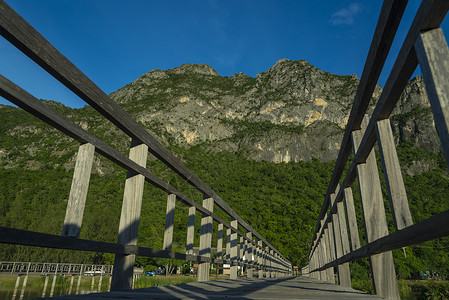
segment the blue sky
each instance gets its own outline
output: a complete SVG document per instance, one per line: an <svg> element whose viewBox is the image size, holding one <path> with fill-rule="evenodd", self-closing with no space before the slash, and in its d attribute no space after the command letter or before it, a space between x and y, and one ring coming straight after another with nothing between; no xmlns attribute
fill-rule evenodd
<svg viewBox="0 0 449 300"><path fill-rule="evenodd" d="M240 72L253 76L268 69L279 59L286 58L293 60L305 59L315 66L325 71L342 75L356 73L360 78L382 4L381 1L267 0L128 0L5 0L8 4L20 14L70 60L108 94L131 82L149 70L174 68L184 63L202 63L210 65L222 76L228 76ZM83 107L85 103L54 79L0 36L0 73L38 98L56 100L72 107ZM379 82L383 86L420 1L410 0L390 55ZM448 33L448 20L442 26L444 31ZM10 103L0 97L0 104Z"/></svg>

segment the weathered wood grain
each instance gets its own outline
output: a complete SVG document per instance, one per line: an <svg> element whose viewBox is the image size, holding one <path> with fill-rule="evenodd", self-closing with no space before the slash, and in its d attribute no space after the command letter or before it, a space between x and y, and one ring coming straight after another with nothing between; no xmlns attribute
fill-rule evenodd
<svg viewBox="0 0 449 300"><path fill-rule="evenodd" d="M348 262L371 256L371 255L402 248L405 247L418 244L435 239L449 236L449 210L448 210L439 214L400 230L378 239L354 251L315 270L310 267L310 272L335 266L344 262Z"/></svg>
<svg viewBox="0 0 449 300"><path fill-rule="evenodd" d="M145 179L143 175L128 172L125 184L118 234L117 243L125 245L137 245L137 241L141 210L143 191ZM132 288L134 264L135 260L135 255L128 255L116 254L114 262L114 270L112 277L111 290L129 290ZM145 144L132 140L129 156L130 160L145 168L147 160L148 148Z"/></svg>
<svg viewBox="0 0 449 300"><path fill-rule="evenodd" d="M213 228L212 224L213 220L209 215L203 213L201 221L201 228L199 250L199 254L202 256L210 257L211 255L212 230ZM204 262L199 264L198 268L197 281L209 281L210 263ZM203 200L203 206L212 212L214 207L214 202L212 198L207 198Z"/></svg>
<svg viewBox="0 0 449 300"><path fill-rule="evenodd" d="M85 143L80 145L78 150L70 192L64 222L62 233L63 236L78 237L80 233L89 184L95 150L95 146L89 143Z"/></svg>
<svg viewBox="0 0 449 300"><path fill-rule="evenodd" d="M383 200L380 182L374 150L373 148L365 163L357 165L357 175L359 184L366 235L368 243L384 236L388 235L388 229ZM400 299L393 259L391 251L371 256L370 260L374 290L376 294L389 299ZM361 130L353 131L353 141L354 153L356 153L368 122L368 117L365 116Z"/></svg>
<svg viewBox="0 0 449 300"><path fill-rule="evenodd" d="M230 240L230 260L236 262L238 259L238 250L237 245L238 247L237 238L237 234L235 233L231 233ZM230 273L230 279L237 279L237 273L238 269L237 265L233 265L235 266L231 266ZM231 225L234 229L238 227L238 221L234 219L235 220L231 220Z"/></svg>
<svg viewBox="0 0 449 300"><path fill-rule="evenodd" d="M337 212L336 214L332 214L332 221L335 247L336 259L344 255L343 250L342 239L342 224L340 224L340 218ZM349 267L349 263L345 263L337 266L338 273L338 281L340 285L351 287L351 283ZM335 193L330 195L331 207L336 203L335 198Z"/></svg>
<svg viewBox="0 0 449 300"><path fill-rule="evenodd" d="M358 228L357 221L354 204L352 189L351 187L346 187L348 188L344 188L344 193L346 208L346 213L347 213L349 229L351 242L351 250L353 251L359 248L360 248L360 241Z"/></svg>
<svg viewBox="0 0 449 300"><path fill-rule="evenodd" d="M34 61L69 89L93 107L115 125L135 140L143 142L149 147L149 151L196 188L204 194L215 199L216 204L234 218L246 229L262 240L276 252L280 253L273 247L258 233L248 224L244 221L209 187L168 150L135 121L84 74L17 13L3 1L0 1L0 34L17 48Z"/></svg>
<svg viewBox="0 0 449 300"><path fill-rule="evenodd" d="M332 192L334 193L345 166L351 150L351 132L359 127L361 120L369 104L373 92L394 39L399 24L408 1L398 0L394 1L384 1L381 10L361 78L350 114L341 145L341 147L328 189L326 195L326 200ZM328 202L324 201L320 214L318 219L321 220L328 208ZM314 240L319 229L319 221L318 221L314 236Z"/></svg>
<svg viewBox="0 0 449 300"><path fill-rule="evenodd" d="M172 194L169 194L167 198L166 216L165 223L165 227L163 245L163 249L167 251L171 251L172 246L173 236L174 221L175 213L176 195Z"/></svg>
<svg viewBox="0 0 449 300"><path fill-rule="evenodd" d="M423 75L427 93L434 118L435 124L443 149L447 164L449 167L449 87L448 83L449 73L449 51L447 43L443 33L441 29L434 29L426 32L422 32L416 40L415 47Z"/></svg>
<svg viewBox="0 0 449 300"><path fill-rule="evenodd" d="M397 154L389 118L377 122L376 133L380 155L383 166L385 181L387 188L394 222L396 230L400 230L413 224L412 217L410 211L400 166Z"/></svg>

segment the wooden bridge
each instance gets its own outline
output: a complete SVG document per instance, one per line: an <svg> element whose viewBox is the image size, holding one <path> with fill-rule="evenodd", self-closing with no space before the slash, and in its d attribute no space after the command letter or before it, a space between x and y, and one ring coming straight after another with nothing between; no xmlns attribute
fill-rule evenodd
<svg viewBox="0 0 449 300"><path fill-rule="evenodd" d="M419 63L422 71L436 126L447 162L449 162L449 50L440 26L449 8L449 0L423 0L411 26L379 100L370 118L365 114L407 4L405 0L388 0L384 2L345 132L341 148L318 220L309 255L309 264L302 269L303 277L291 277L292 263L245 221L217 194L143 128L132 119L112 100L29 24L4 2L0 0L0 29L1 35L130 137L132 141L128 158L124 155L43 103L7 79L0 75L0 95L72 138L80 143L64 224L61 235L46 234L0 226L0 242L9 244L112 253L115 257L110 294L91 295L92 298L228 298L251 299L357 298L372 297L351 289L349 262L369 256L375 294L390 299L400 299L391 249L393 250L449 235L449 210L413 225L394 143L389 117L408 81ZM125 186L117 243L93 241L79 238L94 152L112 161L128 171ZM198 282L174 287L147 289L131 292L135 255L140 256L180 259L199 263ZM144 182L151 184L167 193L167 208L163 250L137 246L137 240ZM145 169L148 151L163 162L202 194L204 198L202 206ZM189 206L186 253L171 251L176 203ZM375 154L373 146L378 145L396 231L391 234L388 230ZM360 190L367 245L361 246L357 225L351 188L356 178ZM218 265L230 264L230 280L209 282L210 263ZM193 255L194 221L197 210L202 214L198 255ZM217 223L217 258L211 257L213 221ZM229 223L214 212L218 207L230 217ZM237 270L244 267L247 278L238 277ZM225 234L227 252L223 257L223 238ZM336 274L339 285L334 284ZM348 161L352 151L353 159Z"/></svg>

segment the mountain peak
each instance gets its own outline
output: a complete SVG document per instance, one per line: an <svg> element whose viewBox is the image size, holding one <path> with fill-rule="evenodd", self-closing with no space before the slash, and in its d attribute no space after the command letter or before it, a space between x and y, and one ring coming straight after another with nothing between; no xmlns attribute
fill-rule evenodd
<svg viewBox="0 0 449 300"><path fill-rule="evenodd" d="M173 72L178 74L191 73L203 74L206 75L219 76L219 73L214 70L211 66L204 64L184 64L171 70Z"/></svg>

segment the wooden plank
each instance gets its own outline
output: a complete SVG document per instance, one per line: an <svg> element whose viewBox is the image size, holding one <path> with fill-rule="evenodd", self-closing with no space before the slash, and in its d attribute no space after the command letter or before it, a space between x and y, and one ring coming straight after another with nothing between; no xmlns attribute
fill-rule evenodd
<svg viewBox="0 0 449 300"><path fill-rule="evenodd" d="M149 151L196 188L204 194L215 199L216 204L237 220L246 229L262 240L266 240L244 221L208 186L203 182L177 158L135 121L84 74L56 49L38 32L8 5L4 1L0 1L0 34L59 81L98 111L115 125L135 140L143 142L149 147ZM278 251L267 242L273 250Z"/></svg>
<svg viewBox="0 0 449 300"><path fill-rule="evenodd" d="M379 178L374 150L373 148L365 163L357 165L357 174L360 190L360 194L362 205L366 235L368 243L384 236L388 235L388 230L380 182ZM393 257L391 251L371 256L370 260L374 289L376 294L389 299L400 299L399 294L394 266ZM368 121L368 117L366 115L362 125L362 129L353 132L353 137L354 153L356 153Z"/></svg>
<svg viewBox="0 0 449 300"><path fill-rule="evenodd" d="M173 194L169 194L167 198L166 218L165 223L164 239L163 244L163 249L169 251L171 251L173 239L174 218L175 214L176 195Z"/></svg>
<svg viewBox="0 0 449 300"><path fill-rule="evenodd" d="M129 171L135 174L140 174L144 175L146 181L168 193L175 194L177 199L190 206L194 206L199 212L209 214L216 221L224 224L227 228L231 225L178 191L174 188L149 172L148 170L137 164L110 146L55 111L42 102L31 95L1 75L0 76L0 95L25 110L37 117L81 143L89 143L95 146L96 152ZM243 235L243 233L238 234Z"/></svg>
<svg viewBox="0 0 449 300"><path fill-rule="evenodd" d="M253 272L253 268L251 265L253 262L254 262L253 257L253 248L254 250L252 243L247 243L246 246L246 252L245 254L247 262L250 264L247 270L247 278L253 278L254 276ZM251 232L247 232L246 235L251 241L252 239L252 234Z"/></svg>
<svg viewBox="0 0 449 300"><path fill-rule="evenodd" d="M328 189L326 195L326 200L332 192L334 193L345 166L351 150L350 140L352 131L360 126L361 118L358 116L363 116L368 106L389 51L408 1L397 0L395 1L384 1L381 10L361 78L350 114L341 145L341 147ZM322 219L328 208L328 202L324 201L318 220ZM314 234L314 239L319 230L319 220Z"/></svg>
<svg viewBox="0 0 449 300"><path fill-rule="evenodd" d="M263 245L261 240L259 240L257 246L258 246L257 249L258 270L259 268L258 274L258 278L262 278L264 277L263 268L263 260L262 255L263 249L262 247Z"/></svg>
<svg viewBox="0 0 449 300"><path fill-rule="evenodd" d="M78 150L70 192L64 222L62 233L63 236L78 237L80 233L89 184L95 150L95 146L89 143L85 143L80 145Z"/></svg>
<svg viewBox="0 0 449 300"><path fill-rule="evenodd" d="M219 223L218 225L217 234L217 258L222 258L223 254L223 224Z"/></svg>
<svg viewBox="0 0 449 300"><path fill-rule="evenodd" d="M435 124L443 149L447 164L449 167L449 94L448 96L449 88L447 83L449 72L449 51L447 43L442 30L438 28L421 33L415 43L415 47L423 75L427 93L434 118Z"/></svg>
<svg viewBox="0 0 449 300"><path fill-rule="evenodd" d="M231 233L230 242L230 259L231 261L236 262L238 258L237 239L237 234L235 233ZM237 279L237 273L238 269L237 265L232 265L230 271L230 279ZM233 219L232 221L231 219L231 225L232 227L237 229L238 225L238 224L237 220Z"/></svg>
<svg viewBox="0 0 449 300"><path fill-rule="evenodd" d="M343 202L338 202L337 205L338 211L337 215L338 215L340 231L341 243L342 255L344 255L350 252L350 248L349 243L347 227L346 222L345 211ZM346 263L341 265L342 266L345 273L343 282L339 284L346 286L351 287L351 281L350 274L349 265L350 264Z"/></svg>
<svg viewBox="0 0 449 300"><path fill-rule="evenodd" d="M449 2L442 0L436 0L434 1L423 1L417 13L408 33L379 100L373 113L370 121L360 145L360 152L354 157L354 162L361 163L365 161L376 141L374 131L377 121L388 118L397 102L406 84L416 68L417 64L416 54L413 48L416 40L420 31L428 30L439 26L447 13L449 9ZM346 175L343 186L349 187L355 179L355 164L352 164ZM334 180L334 175L337 175L335 171L340 161L338 158L337 163L331 182ZM345 159L341 168L343 168L347 159ZM322 212L327 208L322 207Z"/></svg>
<svg viewBox="0 0 449 300"><path fill-rule="evenodd" d="M332 255L333 248L331 247L329 235L330 235L329 228L330 227L326 227L325 230L325 231L323 236L326 242L327 248L328 263L329 262L333 260ZM327 271L328 282L333 283L335 283L335 279L334 281L335 276L334 272L334 268L332 267L333 268L328 268Z"/></svg>
<svg viewBox="0 0 449 300"><path fill-rule="evenodd" d="M390 204L393 216L393 220L395 225L396 230L400 230L413 224L412 218L409 207L406 193L395 145L392 131L389 118L377 122L376 133L382 163L384 172L385 180L389 196Z"/></svg>
<svg viewBox="0 0 449 300"><path fill-rule="evenodd" d="M323 265L329 262L330 260L330 248L328 243L328 239L326 235L323 235L320 241L321 245L322 245L321 249L322 253L322 260L320 264ZM331 279L330 273L329 270L323 270L323 272L321 275L324 281L330 281ZM321 227L325 226L324 225L324 220L322 220L322 224Z"/></svg>
<svg viewBox="0 0 449 300"><path fill-rule="evenodd" d="M194 239L195 221L195 216L196 210L195 206L191 206L190 208L189 206L188 225L187 229L186 248L186 253L189 254L193 254Z"/></svg>
<svg viewBox="0 0 449 300"><path fill-rule="evenodd" d="M332 221L334 238L336 258L343 256L343 251L341 231L340 220L338 213L332 214ZM344 264L338 265L338 281L340 285L347 286L351 287L351 282L349 269L349 265L346 263ZM335 194L331 194L330 197L331 205L335 204Z"/></svg>
<svg viewBox="0 0 449 300"><path fill-rule="evenodd" d="M346 207L346 211L348 219L349 230L351 242L351 250L353 251L359 248L360 248L360 241L358 228L357 221L354 204L352 189L351 187L346 187L348 188L344 188L344 194Z"/></svg>
<svg viewBox="0 0 449 300"><path fill-rule="evenodd" d="M115 243L111 243L87 240L83 239L74 239L70 237L65 237L61 236L11 228L4 227L0 227L0 243L9 244L29 246L34 246L48 248L74 250L94 252L115 253L126 255L134 254L133 255L149 257L170 258L182 260L204 262L221 263L224 261L220 259L212 259L208 257L191 255L175 252L137 246L135 245L126 245Z"/></svg>
<svg viewBox="0 0 449 300"><path fill-rule="evenodd" d="M318 281L312 278L300 276L278 279L251 279L243 278L237 281L231 280L218 280L211 282L192 282L187 284L168 286L163 286L140 289L136 289L129 292L109 292L76 296L70 295L54 298L59 300L84 299L150 299L225 299L233 300L240 299L282 299L323 299L327 300L358 299L383 299L380 297L345 287Z"/></svg>
<svg viewBox="0 0 449 300"><path fill-rule="evenodd" d="M213 221L211 217L203 213L201 221L201 229L199 251L199 255L209 257L211 256L212 226ZM204 262L199 264L198 268L197 281L209 281L210 263ZM205 198L203 201L203 206L207 208L208 210L213 211L214 201L212 198Z"/></svg>
<svg viewBox="0 0 449 300"><path fill-rule="evenodd" d="M376 254L418 244L435 239L449 236L449 210L448 210L410 226L373 241L362 247L340 258L325 265L319 269L311 269L311 271L318 271L321 269L332 267L345 262L350 262Z"/></svg>
<svg viewBox="0 0 449 300"><path fill-rule="evenodd" d="M127 245L137 245L137 241L141 210L144 182L144 176L139 174L138 175L128 172L125 184L123 201L120 219L117 243ZM112 278L111 289L117 291L132 289L135 255L126 255L116 254L114 262L114 270ZM131 143L131 147L129 155L130 159L143 167L146 166L148 151L148 147L134 140Z"/></svg>

